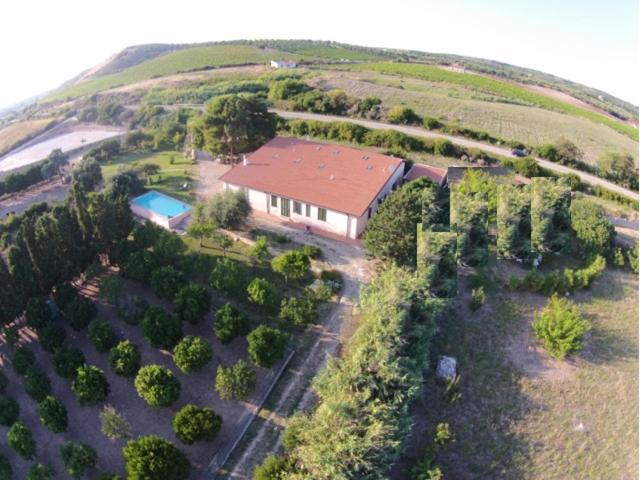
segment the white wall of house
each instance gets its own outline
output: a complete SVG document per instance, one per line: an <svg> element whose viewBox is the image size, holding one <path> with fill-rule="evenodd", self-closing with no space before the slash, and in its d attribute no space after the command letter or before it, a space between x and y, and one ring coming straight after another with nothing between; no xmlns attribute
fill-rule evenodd
<svg viewBox="0 0 640 480"><path fill-rule="evenodd" d="M320 207L291 199L289 199L289 216L282 215L281 210L282 197L278 196L277 206L272 206L270 193L241 187L225 183L225 189L237 190L241 189L246 192L249 202L253 209L285 219L289 219L294 222L308 225L313 228L324 230L342 236L354 239L358 238L366 227L370 216L373 216L382 200L396 187L400 185L402 181L404 169L401 163L370 205L371 215L366 210L360 218L326 208L326 221L318 219L318 211ZM300 203L300 213L295 213L294 202ZM307 205L309 211L307 216Z"/></svg>

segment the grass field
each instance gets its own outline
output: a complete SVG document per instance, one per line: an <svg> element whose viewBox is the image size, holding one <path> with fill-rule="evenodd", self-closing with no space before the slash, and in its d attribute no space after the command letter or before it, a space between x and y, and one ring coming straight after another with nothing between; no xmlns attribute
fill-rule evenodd
<svg viewBox="0 0 640 480"><path fill-rule="evenodd" d="M324 69L318 72L314 82L324 88L342 88L351 96L360 97L371 95L381 98L385 107L403 104L413 108L418 114L442 118L449 122L457 121L463 126L485 131L500 138L522 141L530 145L556 141L561 137L565 137L577 144L585 152L585 161L595 163L602 154L608 151L620 151L631 154L637 161L638 155L636 141L604 125L584 118L536 107L497 101L498 97L479 93L464 86L408 77L402 77L374 72L358 72Z"/></svg>
<svg viewBox="0 0 640 480"><path fill-rule="evenodd" d="M348 67L354 70L361 71L374 71L424 79L432 81L459 85L488 94L533 104L546 109L554 110L584 118L607 126L638 141L638 129L626 124L621 123L592 111L551 98L515 85L479 75L458 73L434 66L417 64L381 62L382 63L361 64Z"/></svg>
<svg viewBox="0 0 640 480"><path fill-rule="evenodd" d="M189 203L195 202L194 178L197 174L195 167L190 160L186 159L180 151L163 151L159 152L132 154L123 156L102 167L103 178L107 179L117 173L120 168L140 166L147 163L158 164L161 170L158 175L152 175L151 183L147 183L147 188L156 190ZM181 188L185 184L189 186L185 189ZM173 157L174 163L170 163Z"/></svg>
<svg viewBox="0 0 640 480"><path fill-rule="evenodd" d="M0 128L0 156L10 151L23 142L32 138L46 130L56 119L46 118L42 119L27 120L13 123L4 127Z"/></svg>
<svg viewBox="0 0 640 480"><path fill-rule="evenodd" d="M352 50L340 47L311 47L292 50L295 53L307 57L317 57L335 60L345 59L353 61L372 61L383 60L384 57L371 52Z"/></svg>
<svg viewBox="0 0 640 480"><path fill-rule="evenodd" d="M584 350L574 358L564 361L552 361L533 341L530 327L535 312L545 304L545 297L531 294L503 294L493 287L487 305L473 314L468 308L469 290L467 285L437 336L434 347L435 354L451 355L459 359L462 399L452 406L442 400L442 387L429 379L423 401L413 409L416 423L408 457L416 456L425 445L425 440L438 422L449 421L455 440L438 458L446 478L466 479L487 478L516 479L632 479L638 477L638 441L637 424L638 402L638 285L636 276L609 268L595 283L591 290L579 292L572 297L593 327L586 337ZM411 463L406 457L398 466L394 478L400 478Z"/></svg>
<svg viewBox="0 0 640 480"><path fill-rule="evenodd" d="M265 63L274 58L284 58L301 59L299 55L263 50L256 47L245 45L218 45L212 46L190 48L163 55L141 63L120 72L100 77L56 91L42 99L43 102L65 99L69 97L77 97L91 94L114 87L166 75L228 65L256 63Z"/></svg>

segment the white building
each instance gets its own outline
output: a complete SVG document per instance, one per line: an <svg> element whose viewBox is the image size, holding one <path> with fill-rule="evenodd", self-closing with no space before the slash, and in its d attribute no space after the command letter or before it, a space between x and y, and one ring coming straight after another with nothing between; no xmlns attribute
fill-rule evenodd
<svg viewBox="0 0 640 480"><path fill-rule="evenodd" d="M310 227L312 231L317 229L348 238L355 239L359 237L382 201L390 192L402 183L405 163L398 158L348 147L307 141L286 137L276 137L249 156L244 161L221 176L225 189L244 190L253 209Z"/></svg>
<svg viewBox="0 0 640 480"><path fill-rule="evenodd" d="M298 64L294 61L290 60L271 60L270 64L272 68L296 68Z"/></svg>

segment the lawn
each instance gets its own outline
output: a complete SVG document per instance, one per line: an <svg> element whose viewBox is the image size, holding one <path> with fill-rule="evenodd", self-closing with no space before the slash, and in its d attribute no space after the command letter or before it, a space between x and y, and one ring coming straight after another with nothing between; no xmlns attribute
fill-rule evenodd
<svg viewBox="0 0 640 480"><path fill-rule="evenodd" d="M134 168L149 163L158 165L160 169L159 175L152 175L146 188L156 190L191 204L195 203L195 184L197 171L191 160L186 159L180 151L161 151L159 152L137 153L121 156L102 167L103 178L107 179L116 174L120 168L130 167ZM186 183L187 187L183 188Z"/></svg>
<svg viewBox="0 0 640 480"><path fill-rule="evenodd" d="M637 141L604 125L585 118L537 107L527 102L508 100L498 96L478 92L464 85L439 82L433 80L366 71L326 70L317 71L315 82L327 89L338 88L345 90L348 95L360 98L373 95L381 98L386 108L401 104L411 107L420 115L441 118L448 122L458 122L463 126L481 130L503 139L521 141L531 145L557 141L560 137L565 137L578 145L585 152L585 161L594 164L602 154L608 151L620 151L631 154L637 160Z"/></svg>
<svg viewBox="0 0 640 480"><path fill-rule="evenodd" d="M534 313L545 304L546 298L535 294L501 292L495 287L490 291L488 304L473 314L469 309L469 290L467 280L463 281L462 294L442 324L433 348L434 354L454 355L459 363L461 400L452 406L442 399L443 387L435 383L432 374L427 382L423 399L412 409L416 422L407 455L394 471L393 478L403 478L438 422L449 422L455 439L438 458L445 478L467 479L486 478L517 479L600 479L604 478L629 479L638 477L637 421L638 403L638 285L636 276L609 268L589 290L577 293L572 297L593 327L586 339L583 352L565 361L553 361L533 341L530 327Z"/></svg>

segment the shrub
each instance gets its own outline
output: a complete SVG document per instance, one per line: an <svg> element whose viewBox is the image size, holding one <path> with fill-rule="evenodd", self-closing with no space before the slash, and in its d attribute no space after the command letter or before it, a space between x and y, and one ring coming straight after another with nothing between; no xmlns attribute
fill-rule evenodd
<svg viewBox="0 0 640 480"><path fill-rule="evenodd" d="M74 300L79 296L75 288L69 282L65 282L55 287L53 293L55 302L59 310L63 310Z"/></svg>
<svg viewBox="0 0 640 480"><path fill-rule="evenodd" d="M65 346L56 351L53 356L53 367L56 374L63 378L73 378L76 376L78 368L85 364L85 357L81 350L73 346Z"/></svg>
<svg viewBox="0 0 640 480"><path fill-rule="evenodd" d="M276 292L270 282L263 278L256 278L251 281L247 288L248 298L254 304L264 307L266 309L270 308L274 304Z"/></svg>
<svg viewBox="0 0 640 480"><path fill-rule="evenodd" d="M5 374L1 371L0 372L0 394L4 393L8 384L8 379Z"/></svg>
<svg viewBox="0 0 640 480"><path fill-rule="evenodd" d="M143 319L146 312L149 307L149 303L143 298L135 295L131 297L128 297L125 302L119 302L117 310L119 318L120 318L128 324L133 325L138 325Z"/></svg>
<svg viewBox="0 0 640 480"><path fill-rule="evenodd" d="M237 336L248 333L249 321L248 317L228 303L216 311L213 328L216 336L223 344L227 344Z"/></svg>
<svg viewBox="0 0 640 480"><path fill-rule="evenodd" d="M63 464L68 473L72 478L77 479L81 478L87 470L94 467L97 461L97 454L94 448L89 445L84 443L66 442L60 448L60 453Z"/></svg>
<svg viewBox="0 0 640 480"><path fill-rule="evenodd" d="M615 229L613 224L609 219L604 208L585 198L572 200L570 209L571 215L571 226L581 246L587 253L605 255L609 253L613 245L615 234Z"/></svg>
<svg viewBox="0 0 640 480"><path fill-rule="evenodd" d="M425 116L423 119L423 127L429 130L435 130L441 128L443 125L439 120L433 117Z"/></svg>
<svg viewBox="0 0 640 480"><path fill-rule="evenodd" d="M259 235L256 239L255 244L249 253L251 257L256 263L261 264L265 263L270 257L268 245L267 237L263 235Z"/></svg>
<svg viewBox="0 0 640 480"><path fill-rule="evenodd" d="M305 413L296 413L287 420L286 427L282 435L282 447L285 452L292 452L299 443L299 436L306 427L308 419Z"/></svg>
<svg viewBox="0 0 640 480"><path fill-rule="evenodd" d="M35 362L35 356L26 346L22 346L17 348L12 357L12 365L15 372L20 375L25 375L27 371Z"/></svg>
<svg viewBox="0 0 640 480"><path fill-rule="evenodd" d="M1 452L0 454L0 479L5 480L11 480L13 477L13 470L9 461Z"/></svg>
<svg viewBox="0 0 640 480"><path fill-rule="evenodd" d="M18 404L13 398L9 397L0 397L0 425L5 426L11 426L17 419L19 415L20 409Z"/></svg>
<svg viewBox="0 0 640 480"><path fill-rule="evenodd" d="M213 441L216 437L220 429L223 420L211 408L200 408L192 404L188 404L178 411L173 418L172 425L173 430L179 440L185 444L190 445L197 441Z"/></svg>
<svg viewBox="0 0 640 480"><path fill-rule="evenodd" d="M179 290L184 286L185 280L183 274L170 265L158 268L152 272L150 284L153 291L158 297L170 300L174 299Z"/></svg>
<svg viewBox="0 0 640 480"><path fill-rule="evenodd" d="M157 348L172 349L179 341L183 335L181 322L174 316L169 314L159 307L149 307L146 312L143 322L143 331L145 339L153 346Z"/></svg>
<svg viewBox="0 0 640 480"><path fill-rule="evenodd" d="M270 455L264 459L263 464L256 465L253 472L252 480L277 480L285 477L282 475L292 469L291 462L286 456Z"/></svg>
<svg viewBox="0 0 640 480"><path fill-rule="evenodd" d="M115 331L109 322L101 319L93 319L89 325L88 330L88 336L89 340L100 353L104 353L113 347L117 342L117 337Z"/></svg>
<svg viewBox="0 0 640 480"><path fill-rule="evenodd" d="M111 349L109 356L109 364L114 373L120 376L131 377L135 376L140 367L141 358L137 346L128 340L119 342L115 347Z"/></svg>
<svg viewBox="0 0 640 480"><path fill-rule="evenodd" d="M611 256L612 256L613 265L619 268L623 268L625 265L625 256L623 250L620 248L614 248L614 249Z"/></svg>
<svg viewBox="0 0 640 480"><path fill-rule="evenodd" d="M315 259L319 258L322 254L322 250L318 247L313 245L304 245L302 249L302 253L311 259Z"/></svg>
<svg viewBox="0 0 640 480"><path fill-rule="evenodd" d="M52 353L60 349L63 345L66 338L66 332L64 327L55 322L52 321L38 330L38 336L41 347L47 352Z"/></svg>
<svg viewBox="0 0 640 480"><path fill-rule="evenodd" d="M638 274L639 268L639 245L637 241L632 249L628 249L627 254L628 262L631 269L635 274Z"/></svg>
<svg viewBox="0 0 640 480"><path fill-rule="evenodd" d="M245 360L240 360L230 367L218 366L216 376L215 389L223 400L231 398L241 400L245 400L251 393L255 387L256 383L256 373Z"/></svg>
<svg viewBox="0 0 640 480"><path fill-rule="evenodd" d="M246 289L246 275L244 270L239 263L232 260L226 257L222 258L218 258L214 265L210 275L210 284L214 289L230 295L238 296Z"/></svg>
<svg viewBox="0 0 640 480"><path fill-rule="evenodd" d="M112 305L118 305L120 298L121 298L124 286L123 280L117 276L113 275L103 279L100 284L100 297L102 298Z"/></svg>
<svg viewBox="0 0 640 480"><path fill-rule="evenodd" d="M226 190L226 191L216 194L209 203L209 209L212 220L218 225L223 228L230 229L236 228L242 225L251 212L251 207L246 196L243 192L239 191Z"/></svg>
<svg viewBox="0 0 640 480"><path fill-rule="evenodd" d="M318 318L318 310L316 300L310 294L306 294L300 297L291 297L282 300L280 308L279 318L283 321L297 326L301 326L316 322Z"/></svg>
<svg viewBox="0 0 640 480"><path fill-rule="evenodd" d="M289 337L287 334L276 329L268 327L264 325L260 325L247 336L248 344L248 352L253 362L258 366L266 368L271 367L283 357Z"/></svg>
<svg viewBox="0 0 640 480"><path fill-rule="evenodd" d="M456 152L456 147L448 140L440 138L436 138L433 145L435 155L448 156L453 156Z"/></svg>
<svg viewBox="0 0 640 480"><path fill-rule="evenodd" d="M39 297L31 297L27 302L25 313L26 322L28 326L36 330L38 330L46 325L50 318L49 308L43 297L37 296Z"/></svg>
<svg viewBox="0 0 640 480"><path fill-rule="evenodd" d="M100 413L101 431L106 437L113 440L117 440L131 437L132 433L131 426L115 408L109 405L105 405L103 409Z"/></svg>
<svg viewBox="0 0 640 480"><path fill-rule="evenodd" d="M584 333L589 329L589 323L582 319L578 307L567 299L553 296L542 311L536 316L533 326L536 337L541 340L545 348L552 357L562 359L568 354L581 350Z"/></svg>
<svg viewBox="0 0 640 480"><path fill-rule="evenodd" d="M472 289L470 305L470 310L474 311L478 310L486 301L486 296L483 285L476 288Z"/></svg>
<svg viewBox="0 0 640 480"><path fill-rule="evenodd" d="M136 376L134 384L139 396L146 401L148 405L154 408L171 406L177 400L180 394L180 384L171 371L159 365L148 365L141 368Z"/></svg>
<svg viewBox="0 0 640 480"><path fill-rule="evenodd" d="M388 122L395 124L419 124L421 121L421 119L411 108L403 106L394 106L386 115Z"/></svg>
<svg viewBox="0 0 640 480"><path fill-rule="evenodd" d="M110 388L103 371L97 367L90 365L84 365L78 368L76 378L72 384L72 389L80 406L93 406L107 398Z"/></svg>
<svg viewBox="0 0 640 480"><path fill-rule="evenodd" d="M193 324L196 324L201 321L211 308L211 298L209 292L204 286L196 284L189 284L178 291L174 301L174 307L175 315L182 321L186 321Z"/></svg>
<svg viewBox="0 0 640 480"><path fill-rule="evenodd" d="M47 464L36 463L36 464L31 465L27 473L26 480L51 480L55 478L56 471L49 465ZM0 478L2 478L1 474Z"/></svg>
<svg viewBox="0 0 640 480"><path fill-rule="evenodd" d="M67 430L68 422L67 411L64 405L59 400L49 394L39 403L38 408L39 417L41 422L45 426L51 431L55 433L63 432Z"/></svg>
<svg viewBox="0 0 640 480"><path fill-rule="evenodd" d="M212 350L210 344L200 337L188 335L184 338L175 346L173 359L176 365L183 373L191 373L201 369L212 359Z"/></svg>
<svg viewBox="0 0 640 480"><path fill-rule="evenodd" d="M84 329L95 316L97 312L97 308L93 301L85 297L78 296L68 303L62 311L64 316L74 330L79 331Z"/></svg>
<svg viewBox="0 0 640 480"><path fill-rule="evenodd" d="M24 378L24 390L29 396L37 402L41 401L50 393L51 389L50 381L46 374L36 367L32 366L28 370Z"/></svg>
<svg viewBox="0 0 640 480"><path fill-rule="evenodd" d="M283 253L272 260L272 269L276 272L281 273L285 278L285 283L290 278L296 279L304 277L308 273L310 264L309 258L304 252L291 250Z"/></svg>
<svg viewBox="0 0 640 480"><path fill-rule="evenodd" d="M35 456L36 450L36 445L31 432L22 421L15 421L7 433L7 443L20 457L26 460L30 460Z"/></svg>
<svg viewBox="0 0 640 480"><path fill-rule="evenodd" d="M327 284L330 288L333 294L339 293L343 285L343 281L342 276L340 272L336 270L323 270L320 275L320 279Z"/></svg>
<svg viewBox="0 0 640 480"><path fill-rule="evenodd" d="M185 455L171 443L157 436L146 436L135 440L129 441L123 449L123 454L127 476L129 480L161 479L166 480L186 480L189 476L191 467Z"/></svg>

